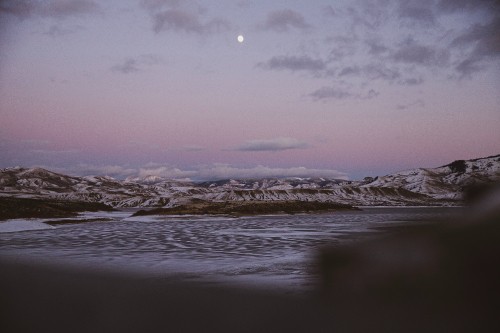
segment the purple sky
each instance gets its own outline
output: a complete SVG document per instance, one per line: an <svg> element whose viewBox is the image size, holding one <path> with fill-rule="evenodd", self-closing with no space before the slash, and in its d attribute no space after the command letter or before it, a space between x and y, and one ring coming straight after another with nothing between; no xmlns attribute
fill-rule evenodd
<svg viewBox="0 0 500 333"><path fill-rule="evenodd" d="M497 0L463 0L249 1L132 0L102 1L80 0L0 1L0 167L39 166L76 175L103 174L119 177L155 174L168 177L200 179L279 176L321 176L357 179L417 167L435 167L456 160L500 154L500 7ZM242 44L236 40L240 33L246 38Z"/></svg>

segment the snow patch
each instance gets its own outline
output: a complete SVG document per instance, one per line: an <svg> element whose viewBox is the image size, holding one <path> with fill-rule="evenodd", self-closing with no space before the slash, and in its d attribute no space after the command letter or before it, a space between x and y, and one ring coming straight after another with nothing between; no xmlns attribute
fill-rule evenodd
<svg viewBox="0 0 500 333"><path fill-rule="evenodd" d="M53 229L54 227L44 223L38 220L30 220L14 219L12 220L8 220L4 222L0 222L0 232L2 233L33 230Z"/></svg>

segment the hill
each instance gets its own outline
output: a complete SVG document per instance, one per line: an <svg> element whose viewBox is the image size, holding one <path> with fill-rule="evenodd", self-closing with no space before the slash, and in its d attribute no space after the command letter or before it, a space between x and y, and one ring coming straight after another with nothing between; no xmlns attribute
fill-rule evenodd
<svg viewBox="0 0 500 333"><path fill-rule="evenodd" d="M435 168L419 168L373 178L368 177L361 181L350 181L322 178L277 178L255 179L231 179L198 183L194 182L165 179L159 177L131 178L122 181L106 176L75 177L53 172L40 168L8 168L0 170L0 199L5 205L6 198L16 198L89 203L96 203L115 208L169 208L188 205L194 202L219 203L274 202L311 202L358 206L429 206L458 205L463 203L465 193L472 187L500 181L500 155L464 161L460 160ZM6 212L0 218L8 218Z"/></svg>

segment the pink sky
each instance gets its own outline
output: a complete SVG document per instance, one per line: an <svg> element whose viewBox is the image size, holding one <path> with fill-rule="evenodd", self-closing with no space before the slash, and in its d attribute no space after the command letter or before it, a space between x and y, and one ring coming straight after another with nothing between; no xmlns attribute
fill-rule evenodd
<svg viewBox="0 0 500 333"><path fill-rule="evenodd" d="M52 0L19 7L19 2L6 1L0 7L0 93L0 167L37 165L76 174L106 172L118 177L161 170L168 176L184 173L196 177L222 177L221 166L226 166L227 176L282 175L319 175L358 178L384 174L414 167L434 167L456 160L492 155L500 153L500 74L500 51L498 47L499 8L493 3L490 7L472 6L468 1L455 3L443 0L413 3L388 0L380 7L381 0L268 2L264 1L182 1L112 1L104 3L86 0ZM245 36L245 43L237 43L238 33Z"/></svg>

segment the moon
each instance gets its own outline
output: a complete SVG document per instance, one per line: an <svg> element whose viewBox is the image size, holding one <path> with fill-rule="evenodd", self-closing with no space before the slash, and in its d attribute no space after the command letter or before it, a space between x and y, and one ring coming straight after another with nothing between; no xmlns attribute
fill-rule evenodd
<svg viewBox="0 0 500 333"><path fill-rule="evenodd" d="M239 35L237 36L237 40L239 43L243 43L244 39L243 35Z"/></svg>

